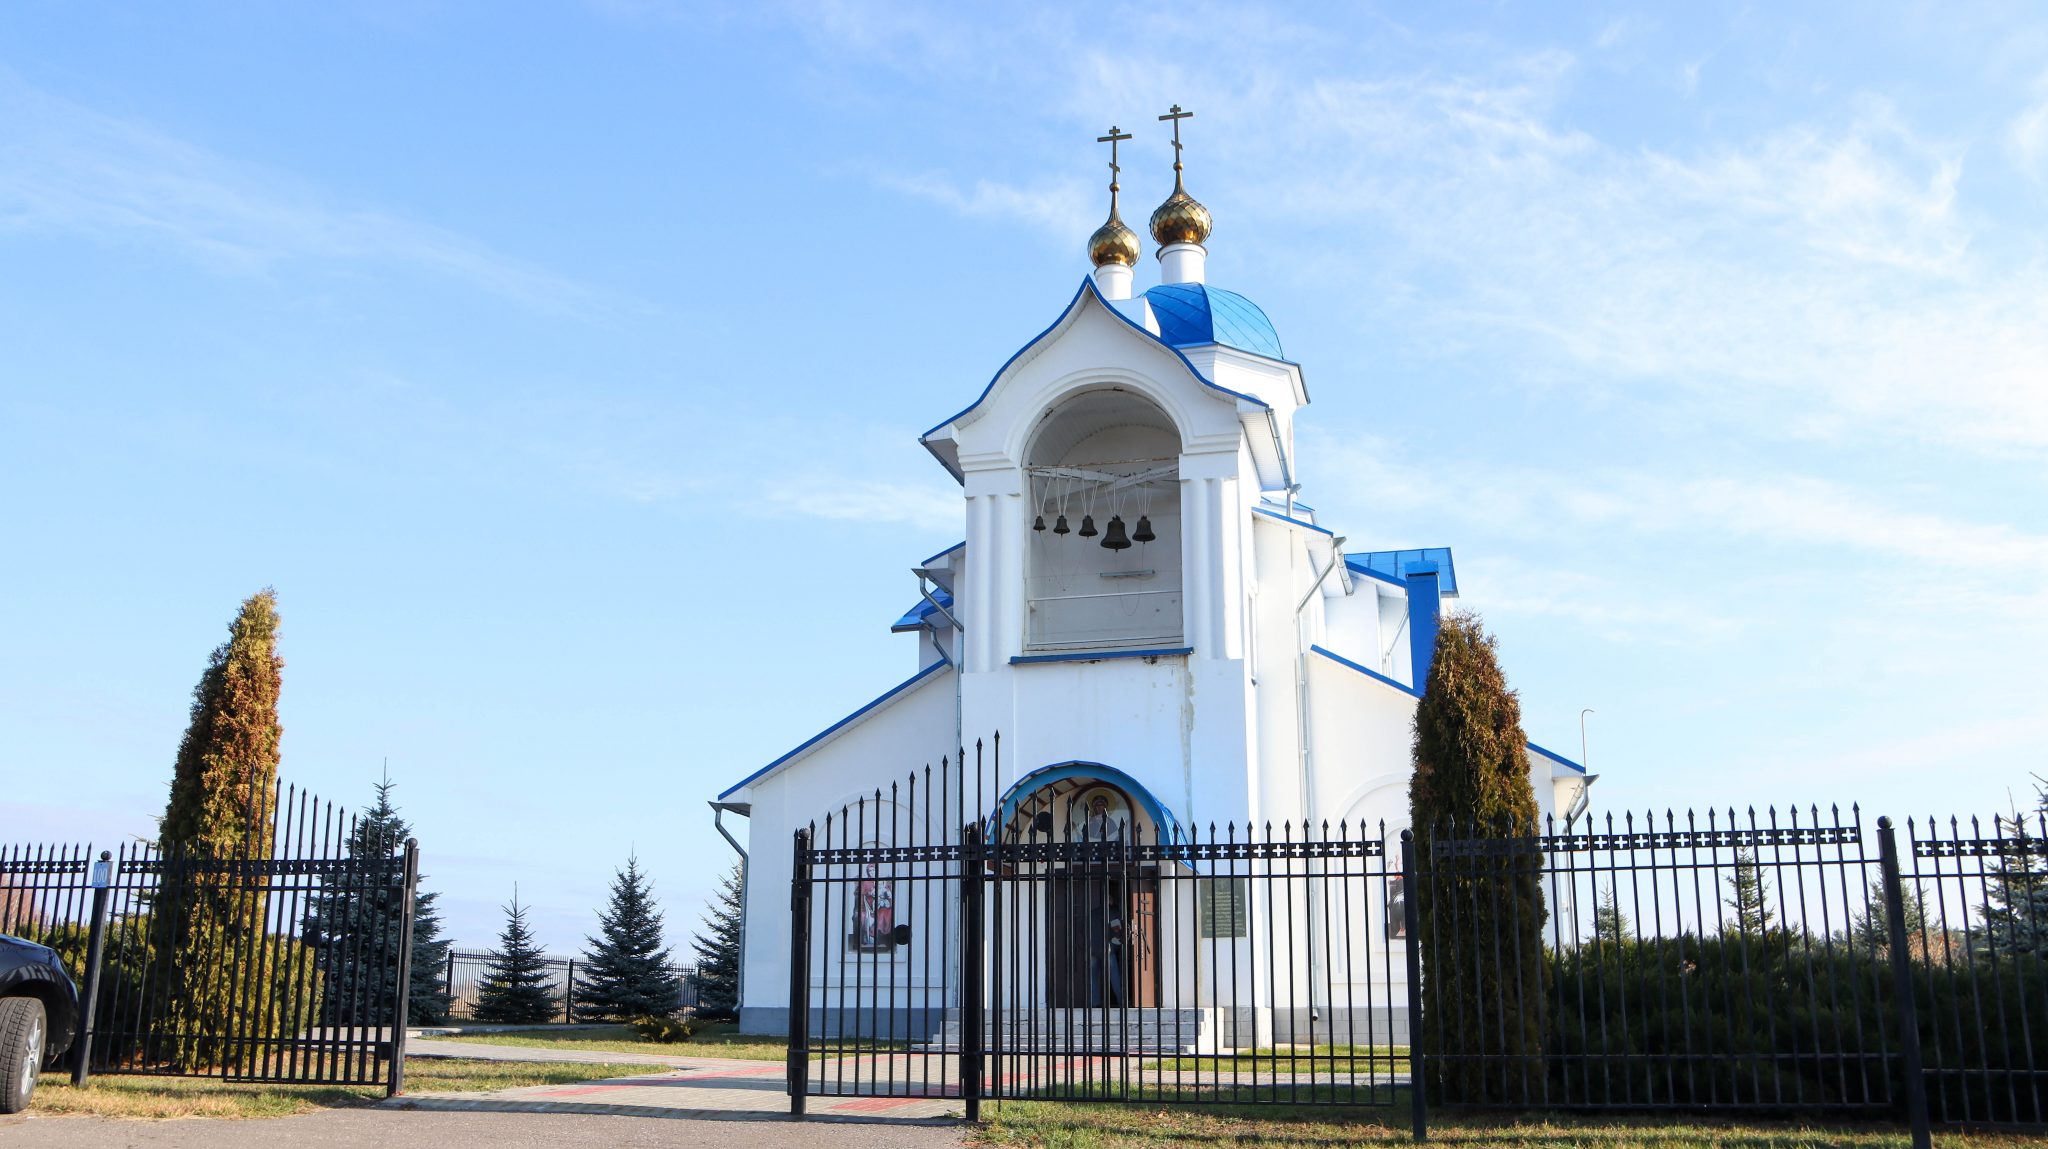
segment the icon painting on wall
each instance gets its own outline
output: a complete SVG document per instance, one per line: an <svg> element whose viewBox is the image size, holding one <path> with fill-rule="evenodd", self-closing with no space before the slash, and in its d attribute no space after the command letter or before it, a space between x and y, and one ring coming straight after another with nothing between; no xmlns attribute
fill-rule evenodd
<svg viewBox="0 0 2048 1149"><path fill-rule="evenodd" d="M892 949L895 944L895 881L880 876L877 865L870 863L863 868L854 898L851 943L853 950L864 952L880 952Z"/></svg>
<svg viewBox="0 0 2048 1149"><path fill-rule="evenodd" d="M1098 841L1122 840L1128 832L1131 818L1128 802L1122 792L1113 787L1098 785L1087 788L1076 795L1069 807L1070 837L1075 840Z"/></svg>

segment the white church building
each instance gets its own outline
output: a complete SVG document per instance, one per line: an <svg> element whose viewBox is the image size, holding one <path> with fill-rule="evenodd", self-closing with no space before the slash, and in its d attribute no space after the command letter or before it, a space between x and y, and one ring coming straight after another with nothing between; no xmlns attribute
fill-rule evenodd
<svg viewBox="0 0 2048 1149"><path fill-rule="evenodd" d="M999 731L1003 762L985 803L991 834L1055 796L1100 791L1147 834L1185 827L1342 823L1397 831L1407 823L1412 720L1446 599L1459 597L1457 569L1448 546L1375 548L1374 540L1318 517L1308 502L1315 461L1297 456L1295 428L1310 398L1302 366L1287 357L1279 332L1259 305L1208 281L1210 214L1183 187L1176 120L1175 189L1150 219L1159 283L1139 286L1140 239L1119 217L1114 175L1109 219L1088 242L1093 271L963 407L922 434L922 445L960 486L965 540L916 563L918 602L891 627L905 635L905 675L833 724L726 788L712 805L748 821L742 1025L747 1032L779 1032L790 1008L792 834ZM1582 811L1590 781L1582 766L1532 744L1530 778L1545 814ZM910 808L874 823L904 826L925 815ZM919 829L920 840L943 840L944 827Z"/></svg>

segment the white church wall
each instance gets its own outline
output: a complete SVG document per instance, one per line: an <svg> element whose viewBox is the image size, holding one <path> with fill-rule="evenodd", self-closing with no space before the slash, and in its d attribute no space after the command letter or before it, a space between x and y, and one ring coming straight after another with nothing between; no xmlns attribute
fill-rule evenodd
<svg viewBox="0 0 2048 1149"><path fill-rule="evenodd" d="M944 669L834 734L802 758L750 786L748 898L745 947L746 983L742 1023L747 1032L779 1032L787 1023L790 926L788 901L794 831L867 797L871 803L877 788L885 795L929 762L936 771L940 758L949 754L954 728L954 673ZM908 836L911 815L922 818L922 810L903 809L897 832ZM912 922L914 934L923 924Z"/></svg>
<svg viewBox="0 0 2048 1149"><path fill-rule="evenodd" d="M1412 655L1408 638L1409 631L1408 604L1405 593L1389 594L1383 592L1378 595L1380 630L1383 637L1377 669L1397 681L1414 685Z"/></svg>
<svg viewBox="0 0 2048 1149"><path fill-rule="evenodd" d="M1378 670L1382 667L1387 641L1382 637L1379 583L1365 576L1353 576L1351 593L1347 596L1338 591L1325 596L1323 632L1317 644L1361 664Z"/></svg>
<svg viewBox="0 0 2048 1149"><path fill-rule="evenodd" d="M1073 760L1099 762L1130 774L1184 822L1246 817L1233 795L1243 795L1246 770L1242 708L1218 704L1242 691L1242 667L1236 662L1192 660L1182 655L1015 665L989 675L967 675L962 684L968 733L1000 729L1004 734L1003 774L998 791L1036 768Z"/></svg>

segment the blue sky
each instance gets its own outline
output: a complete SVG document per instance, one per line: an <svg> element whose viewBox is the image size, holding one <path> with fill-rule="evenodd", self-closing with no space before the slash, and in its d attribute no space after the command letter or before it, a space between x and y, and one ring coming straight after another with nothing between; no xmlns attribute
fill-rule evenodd
<svg viewBox="0 0 2048 1149"><path fill-rule="evenodd" d="M634 847L653 871L680 942L729 857L703 801L913 670L910 641L885 627L915 597L908 565L961 537L955 487L915 443L1057 313L1086 271L1082 243L1103 212L1101 130L1126 126L1126 200L1139 217L1171 187L1160 110L1188 105L1188 185L1216 214L1209 277L1263 305L1312 388L1299 445L1306 500L1362 548L1453 545L1466 598L1496 632L1533 739L1575 752L1585 706L1602 809L1860 801L1874 813L1993 812L2048 767L2048 125L2048 22L2028 5L1531 5L1335 6L768 4L737 11L662 2L75 5L25 1L0 22L0 714L0 840L149 832L195 680L241 597L274 584L284 613L286 778L359 804L387 758L460 940L487 941L515 880L553 949L579 942L611 869Z"/></svg>

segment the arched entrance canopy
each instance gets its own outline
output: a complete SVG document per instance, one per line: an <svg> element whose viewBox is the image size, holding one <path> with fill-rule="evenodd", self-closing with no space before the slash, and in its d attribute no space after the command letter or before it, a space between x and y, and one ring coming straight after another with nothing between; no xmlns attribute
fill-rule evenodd
<svg viewBox="0 0 2048 1149"><path fill-rule="evenodd" d="M1176 817L1146 788L1127 773L1100 763L1081 760L1072 760L1042 767L1020 777L1004 794L986 827L985 838L992 844L998 842L1002 829L1016 817L1019 806L1033 795L1047 788L1066 781L1092 781L1112 785L1123 791L1137 808L1149 818L1158 833L1158 842L1172 842L1179 839L1181 827Z"/></svg>

